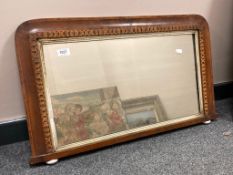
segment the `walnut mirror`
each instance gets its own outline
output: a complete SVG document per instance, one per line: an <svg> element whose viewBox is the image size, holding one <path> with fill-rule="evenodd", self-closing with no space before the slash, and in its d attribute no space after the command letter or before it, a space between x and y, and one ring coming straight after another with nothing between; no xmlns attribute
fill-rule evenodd
<svg viewBox="0 0 233 175"><path fill-rule="evenodd" d="M30 164L53 161L59 158L150 135L157 133L204 122L215 118L213 92L210 47L208 26L205 20L197 15L180 15L178 16L123 17L91 18L76 18L42 19L28 21L20 25L16 33L16 47L23 93L26 107L28 127L32 153Z"/></svg>

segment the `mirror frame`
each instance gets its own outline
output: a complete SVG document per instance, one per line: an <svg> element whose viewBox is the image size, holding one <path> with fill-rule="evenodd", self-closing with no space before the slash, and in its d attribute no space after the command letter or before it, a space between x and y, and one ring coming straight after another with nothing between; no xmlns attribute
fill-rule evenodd
<svg viewBox="0 0 233 175"><path fill-rule="evenodd" d="M30 164L34 164L64 157L100 148L146 136L192 125L215 119L216 117L213 90L212 65L211 61L210 38L208 25L205 19L198 15L173 15L169 16L147 16L125 17L107 17L85 18L66 18L36 19L25 22L18 27L15 37L16 49L18 61L22 90L27 117L27 123L31 148L31 155ZM132 34L183 31L188 31L193 30L198 31L198 38L200 65L203 109L204 113L204 117L193 117L188 119L169 122L164 125L159 125L154 128L150 128L145 131L130 133L94 143L69 149L56 151L53 146L52 141L52 136L49 122L46 102L45 89L43 78L42 65L39 47L38 40L43 39L52 39L78 37L93 36L126 35Z"/></svg>

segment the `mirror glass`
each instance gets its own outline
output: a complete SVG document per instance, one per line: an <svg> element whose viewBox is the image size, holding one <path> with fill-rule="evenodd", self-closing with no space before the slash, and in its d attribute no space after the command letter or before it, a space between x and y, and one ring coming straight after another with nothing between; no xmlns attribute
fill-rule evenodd
<svg viewBox="0 0 233 175"><path fill-rule="evenodd" d="M187 31L183 32L177 32L110 36L75 38L67 38L52 40L47 39L39 41L43 63L44 81L46 89L46 96L51 129L53 132L53 138L55 149L64 149L68 147L91 143L100 140L131 132L136 132L150 128L155 127L159 124L178 120L186 117L202 115L202 105L199 63L198 39L198 33L195 31Z"/></svg>

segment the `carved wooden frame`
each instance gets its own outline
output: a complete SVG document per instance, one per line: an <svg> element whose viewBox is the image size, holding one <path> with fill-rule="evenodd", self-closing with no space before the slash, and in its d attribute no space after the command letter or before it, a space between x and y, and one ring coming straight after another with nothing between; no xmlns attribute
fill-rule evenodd
<svg viewBox="0 0 233 175"><path fill-rule="evenodd" d="M175 15L171 16L155 16L133 17L115 17L93 18L68 18L46 19L38 19L25 22L19 26L16 32L16 48L21 82L27 116L27 120L32 154L30 163L33 164L67 156L99 148L118 143L162 132L203 122L212 119L216 118L213 91L212 67L211 62L210 39L208 25L203 17L196 15ZM163 32L182 31L188 30L194 30L198 31L198 40L200 55L200 65L202 85L203 107L205 117L196 119L196 118L148 130L143 132L130 134L115 138L105 141L67 150L59 151L54 150L51 138L51 133L48 118L42 69L42 66L38 44L38 39L51 39L72 37L95 36L116 35Z"/></svg>

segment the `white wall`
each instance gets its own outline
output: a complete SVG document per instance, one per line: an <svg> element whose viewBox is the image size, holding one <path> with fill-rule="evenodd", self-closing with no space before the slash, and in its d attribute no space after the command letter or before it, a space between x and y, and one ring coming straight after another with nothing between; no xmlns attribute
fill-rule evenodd
<svg viewBox="0 0 233 175"><path fill-rule="evenodd" d="M17 1L9 0L4 2L0 7L0 22L1 20L0 40L0 121L3 121L20 118L25 115L22 96L21 93L14 46L14 33L16 28L24 21L35 18L58 17L104 16L111 16L154 15L179 14L189 14L193 13L203 15L209 23L212 40L213 66L214 70L214 81L217 83L233 80L233 7L233 0L227 0L160 0L117 0L119 1L101 0L96 1L90 0L42 0L38 1L32 0L25 0Z"/></svg>

